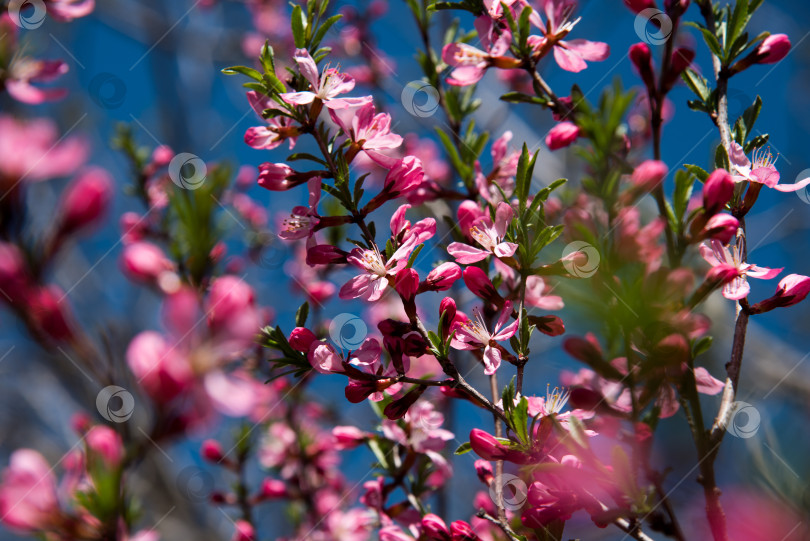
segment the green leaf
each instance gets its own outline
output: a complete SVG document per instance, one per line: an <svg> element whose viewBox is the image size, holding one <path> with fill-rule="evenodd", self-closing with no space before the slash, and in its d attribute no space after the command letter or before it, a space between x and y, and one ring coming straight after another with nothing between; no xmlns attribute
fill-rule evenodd
<svg viewBox="0 0 810 541"><path fill-rule="evenodd" d="M462 455L467 453L471 451L472 450L470 442L466 442L462 444L455 450L454 454L458 455Z"/></svg>
<svg viewBox="0 0 810 541"><path fill-rule="evenodd" d="M710 336L706 336L696 341L693 347L693 358L695 358L709 350L713 342L713 338Z"/></svg>
<svg viewBox="0 0 810 541"><path fill-rule="evenodd" d="M682 74L682 78L687 86L704 102L708 100L710 93L706 79L690 68L687 68Z"/></svg>
<svg viewBox="0 0 810 541"><path fill-rule="evenodd" d="M730 51L735 41L743 31L748 22L748 0L738 0L728 23L726 38L726 54Z"/></svg>
<svg viewBox="0 0 810 541"><path fill-rule="evenodd" d="M718 144L716 149L715 156L715 167L728 170L730 169L729 158L722 144Z"/></svg>
<svg viewBox="0 0 810 541"><path fill-rule="evenodd" d="M260 60L264 68L267 73L275 74L274 55L274 51L273 47L269 44L269 40L266 41L262 48L260 56Z"/></svg>
<svg viewBox="0 0 810 541"><path fill-rule="evenodd" d="M511 91L500 96L499 100L511 103L530 103L543 106L548 104L548 99L543 97L534 96L515 91Z"/></svg>
<svg viewBox="0 0 810 541"><path fill-rule="evenodd" d="M710 31L704 28L699 28L703 36L704 40L712 53L716 56L723 62L724 60L723 48L721 47L720 43L715 35Z"/></svg>
<svg viewBox="0 0 810 541"><path fill-rule="evenodd" d="M305 327L309 312L309 302L304 302L297 311L296 316L296 327Z"/></svg>
<svg viewBox="0 0 810 541"><path fill-rule="evenodd" d="M296 5L293 9L291 20L291 27L293 34L295 45L298 48L303 48L306 46L305 21L303 12L300 5Z"/></svg>
<svg viewBox="0 0 810 541"><path fill-rule="evenodd" d="M684 167L692 174L701 182L704 183L709 176L709 173L702 168L696 165L690 164L684 164Z"/></svg>
<svg viewBox="0 0 810 541"><path fill-rule="evenodd" d="M318 29L315 35L312 40L310 47L317 48L328 30L339 20L343 17L340 13L336 15L334 15L325 21Z"/></svg>
<svg viewBox="0 0 810 541"><path fill-rule="evenodd" d="M746 154L750 153L753 149L762 147L766 144L769 138L769 134L763 134L753 138L749 142L744 145L744 151Z"/></svg>
<svg viewBox="0 0 810 541"><path fill-rule="evenodd" d="M673 196L673 209L679 228L683 221L683 216L686 210L692 191L695 177L685 170L678 170L675 175L675 188Z"/></svg>
<svg viewBox="0 0 810 541"><path fill-rule="evenodd" d="M261 82L264 76L257 70L249 67L243 66L232 66L227 68L222 69L221 72L226 75L230 75L241 74L249 77L257 81Z"/></svg>

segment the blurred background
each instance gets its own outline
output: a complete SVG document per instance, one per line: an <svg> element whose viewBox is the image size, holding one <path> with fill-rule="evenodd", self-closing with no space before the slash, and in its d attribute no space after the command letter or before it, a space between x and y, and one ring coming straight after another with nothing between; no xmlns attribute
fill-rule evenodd
<svg viewBox="0 0 810 541"><path fill-rule="evenodd" d="M140 204L126 192L132 173L124 156L109 147L118 123L130 123L137 141L146 146L168 145L176 152L190 152L209 162L227 161L234 166L256 166L263 161L284 161L286 147L267 152L250 149L243 141L244 130L258 123L246 100L240 78L221 75L220 69L237 64L252 65L268 28L285 27L289 7L279 2L258 17L255 2L223 1L104 0L92 15L64 25L49 19L41 27L22 33L28 55L66 60L71 70L59 82L71 91L64 101L33 107L2 101L4 114L53 118L63 134L80 134L92 144L91 162L109 169L117 181L113 210L102 228L64 254L55 280L67 293L83 325L104 335L121 365L128 340L142 329L160 329L158 296L125 280L119 269L120 230L115 220L126 210L140 210ZM718 460L720 487L744 486L789 498L810 510L807 418L810 398L810 303L754 317L749 331L739 399L755 406L762 423L754 438L727 438ZM53 359L26 336L24 327L5 311L0 316L0 465L17 447L35 447L55 461L77 441L68 421L76 411L94 412L93 382L67 359ZM759 95L765 104L755 130L768 134L784 184L810 175L810 2L766 0L753 22L754 30L788 33L794 46L789 56L779 64L755 67L732 79L729 94L730 117L735 118ZM152 454L139 473L135 488L148 496L144 526L158 522L165 539L227 539L233 529L230 520L205 504L201 491L224 483L197 458L202 435ZM576 36L611 44L611 57L575 75L546 63L543 75L554 90L564 96L575 81L591 101L616 78L629 88L640 83L625 52L638 38L633 29L634 15L618 0L581 2ZM748 220L749 261L791 273L810 274L810 197L766 189ZM421 75L412 55L421 44L405 2L393 1L371 28L391 70L379 98L393 118L396 133L433 137L433 127L444 125L441 112L425 117L413 116L401 102L403 87ZM694 478L695 452L682 414L667 420L656 453L661 464L675 465L665 485L695 539L703 538L702 493ZM670 94L674 113L664 128L663 159L672 169L686 162L708 167L719 135L706 116L686 108L689 91L681 85ZM498 136L507 129L515 133L511 146L537 148L553 123L549 112L496 100L507 89L490 72L478 92L486 105L475 115L479 126ZM283 263L289 252L275 252L278 263L246 268L247 280L256 287L260 303L274 308L276 323L289 330L301 298L290 286ZM527 387L540 395L558 383L559 371L578 367L560 348L561 338L538 337L526 374ZM468 495L481 487L472 470L473 453L455 459L456 475L446 490L449 520L468 518L472 511ZM710 354L712 374L722 379L734 317L732 303L716 294L708 305L716 339ZM312 387L343 421L370 429L375 419L366 404L349 405L343 397L343 381L321 377ZM33 184L27 195L30 215L40 225L48 223L65 180ZM579 173L569 153L542 151L535 174L539 184L564 176L575 181ZM450 449L465 441L471 427L491 421L481 410L459 405L449 419L459 442L450 442ZM256 186L250 192L276 216L284 216L293 205L304 203L302 192L267 192ZM345 457L344 473L351 479L368 480L369 453L358 450ZM565 535L585 539L622 539L614 530L594 531L587 518L581 526L572 521ZM708 56L694 29L681 32L698 50L696 63L704 73L711 71ZM273 535L287 534L280 511L272 507L260 520ZM585 332L579 314L563 310L568 335ZM753 299L771 295L776 282L752 283ZM323 307L326 317L348 310L345 303L333 299ZM326 39L337 48L345 41L339 22ZM472 28L471 18L461 15L463 26ZM361 13L367 6L361 0L353 4ZM2 529L0 539L18 539ZM482 374L473 384L486 389ZM720 398L707 397L714 410ZM456 12L437 18L448 23ZM685 17L697 18L694 6ZM425 259L442 259L440 252Z"/></svg>

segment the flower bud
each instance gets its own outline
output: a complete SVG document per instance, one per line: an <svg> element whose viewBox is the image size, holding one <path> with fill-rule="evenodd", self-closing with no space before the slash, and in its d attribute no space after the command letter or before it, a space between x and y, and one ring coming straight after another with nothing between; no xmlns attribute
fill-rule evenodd
<svg viewBox="0 0 810 541"><path fill-rule="evenodd" d="M784 307L791 306L800 302L805 299L810 291L810 277L796 274L789 274L780 281L775 295L751 307L752 312L757 313L766 312L778 307Z"/></svg>
<svg viewBox="0 0 810 541"><path fill-rule="evenodd" d="M769 36L757 47L756 52L758 59L758 63L767 64L779 62L787 55L791 47L790 41L787 35L783 34L774 34Z"/></svg>
<svg viewBox="0 0 810 541"><path fill-rule="evenodd" d="M438 266L429 273L426 279L425 284L426 289L432 291L443 291L452 287L453 283L461 277L462 273L460 266L453 262L447 262Z"/></svg>
<svg viewBox="0 0 810 541"><path fill-rule="evenodd" d="M126 246L122 255L121 264L124 272L133 280L145 282L156 282L161 275L167 272L171 272L174 267L172 262L167 258L159 247L149 242L143 241L139 241Z"/></svg>
<svg viewBox="0 0 810 541"><path fill-rule="evenodd" d="M316 335L310 330L304 327L296 327L291 332L288 341L294 350L305 353L309 352L312 343L317 340Z"/></svg>
<svg viewBox="0 0 810 541"><path fill-rule="evenodd" d="M225 456L220 442L212 439L206 439L201 446L201 454L204 459L213 463L217 463L223 460Z"/></svg>
<svg viewBox="0 0 810 541"><path fill-rule="evenodd" d="M629 52L630 59L646 86L651 93L655 87L655 77L652 62L652 56L648 45L644 43L636 43L630 47Z"/></svg>
<svg viewBox="0 0 810 541"><path fill-rule="evenodd" d="M448 323L455 319L457 311L456 302L450 297L445 297L440 303L440 315L443 315Z"/></svg>
<svg viewBox="0 0 810 541"><path fill-rule="evenodd" d="M165 145L160 145L153 150L151 158L152 165L156 167L163 167L168 166L175 155L173 150L169 146Z"/></svg>
<svg viewBox="0 0 810 541"><path fill-rule="evenodd" d="M637 14L646 9L652 8L656 8L656 4L655 0L624 0L625 5L632 11Z"/></svg>
<svg viewBox="0 0 810 541"><path fill-rule="evenodd" d="M269 478L265 478L262 483L261 488L261 497L265 499L276 499L285 497L287 494L286 486L284 482L276 479Z"/></svg>
<svg viewBox="0 0 810 541"><path fill-rule="evenodd" d="M490 462L486 460L479 459L475 461L474 466L479 480L487 486L490 484L493 479L493 471L492 466Z"/></svg>
<svg viewBox="0 0 810 541"><path fill-rule="evenodd" d="M81 174L71 182L63 193L59 206L59 223L58 230L60 235L68 235L86 226L94 224L101 218L108 208L112 193L113 182L106 170L99 168L91 168Z"/></svg>
<svg viewBox="0 0 810 541"><path fill-rule="evenodd" d="M421 385L413 388L406 394L390 403L386 406L383 413L389 420L396 420L401 418L407 413L409 409L419 398L428 387Z"/></svg>
<svg viewBox="0 0 810 541"><path fill-rule="evenodd" d="M348 253L340 249L335 246L326 244L327 245L315 245L308 248L306 259L306 263L311 266L323 264L346 263L346 260Z"/></svg>
<svg viewBox="0 0 810 541"><path fill-rule="evenodd" d="M681 75L691 64L695 57L695 53L693 50L686 48L677 48L672 54L669 70L663 83L664 90L667 91L680 79Z"/></svg>
<svg viewBox="0 0 810 541"><path fill-rule="evenodd" d="M646 160L636 167L631 176L631 181L637 188L648 192L653 190L657 185L661 183L668 173L668 168L666 164L659 160Z"/></svg>
<svg viewBox="0 0 810 541"><path fill-rule="evenodd" d="M444 521L437 515L430 513L424 516L421 523L424 535L425 535L426 539L433 541L450 541L450 533Z"/></svg>
<svg viewBox="0 0 810 541"><path fill-rule="evenodd" d="M708 238L719 240L722 244L727 244L731 239L735 237L739 226L738 220L733 216L726 214L716 214L708 220L701 235L701 240Z"/></svg>
<svg viewBox="0 0 810 541"><path fill-rule="evenodd" d="M569 146L571 144L576 140L580 133L580 128L572 122L568 121L564 121L559 123L549 131L545 139L546 146L551 150L555 150Z"/></svg>
<svg viewBox="0 0 810 541"><path fill-rule="evenodd" d="M480 539L468 523L460 520L452 522L450 529L451 531L451 536L453 540L464 541L479 541Z"/></svg>
<svg viewBox="0 0 810 541"><path fill-rule="evenodd" d="M71 323L72 315L69 305L65 301L64 293L56 286L43 286L31 294L29 299L31 315L43 332L56 341L67 341L73 338L73 332Z"/></svg>
<svg viewBox="0 0 810 541"><path fill-rule="evenodd" d="M465 269L463 273L463 277L465 284L472 293L484 300L498 304L502 299L485 272L478 267L470 266Z"/></svg>
<svg viewBox="0 0 810 541"><path fill-rule="evenodd" d="M733 195L735 184L730 174L724 169L717 169L711 173L704 183L703 192L703 206L707 213L711 215L715 214L721 210L729 202Z"/></svg>
<svg viewBox="0 0 810 541"><path fill-rule="evenodd" d="M29 282L25 261L22 253L17 245L5 242L0 242L0 289L5 295L0 294L0 299L10 300L14 302L22 301L25 297Z"/></svg>
<svg viewBox="0 0 810 541"><path fill-rule="evenodd" d="M231 541L255 541L256 539L255 532L253 526L248 522L244 520L237 520L235 523L236 529L232 538L231 537Z"/></svg>
<svg viewBox="0 0 810 541"><path fill-rule="evenodd" d="M89 451L100 457L104 462L108 468L117 468L122 463L124 456L124 452L123 443L118 433L110 427L98 425L91 428L85 435L85 441Z"/></svg>
<svg viewBox="0 0 810 541"><path fill-rule="evenodd" d="M335 447L339 450L344 450L353 449L367 440L368 436L365 432L354 426L337 426L332 429L332 434Z"/></svg>
<svg viewBox="0 0 810 541"><path fill-rule="evenodd" d="M259 171L258 184L264 188L273 191L284 191L289 189L300 183L289 180L289 178L295 171L287 165L282 163L262 163L259 167Z"/></svg>
<svg viewBox="0 0 810 541"><path fill-rule="evenodd" d="M419 276L416 270L412 268L405 268L397 272L395 279L395 289L404 299L409 300L413 299L419 287Z"/></svg>

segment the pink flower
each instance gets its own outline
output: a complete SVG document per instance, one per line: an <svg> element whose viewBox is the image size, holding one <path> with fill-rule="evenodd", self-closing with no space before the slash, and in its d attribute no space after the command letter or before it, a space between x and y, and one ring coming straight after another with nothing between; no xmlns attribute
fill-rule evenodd
<svg viewBox="0 0 810 541"><path fill-rule="evenodd" d="M532 275L526 278L526 302L534 306L543 310L559 310L563 308L565 304L560 296L549 295L551 289L540 276Z"/></svg>
<svg viewBox="0 0 810 541"><path fill-rule="evenodd" d="M546 136L545 141L550 150L555 150L566 147L573 143L579 136L580 132L580 128L572 122L568 121L564 121L553 127Z"/></svg>
<svg viewBox="0 0 810 541"><path fill-rule="evenodd" d="M24 179L28 181L37 181L70 175L87 159L88 147L83 140L73 137L60 139L55 125L50 119L39 119L28 121L18 121L10 116L0 114L0 155L4 156L0 164L0 185L7 186Z"/></svg>
<svg viewBox="0 0 810 541"><path fill-rule="evenodd" d="M113 180L105 169L98 168L91 168L80 175L69 184L62 196L59 213L60 218L59 233L66 235L98 221L106 211L109 205L113 188Z"/></svg>
<svg viewBox="0 0 810 541"><path fill-rule="evenodd" d="M493 43L490 40L493 29L493 19L480 17L475 23L481 41L486 50L484 51L465 43L450 43L444 46L442 53L442 59L445 63L454 68L447 80L448 84L459 86L466 86L474 84L481 80L488 68L495 65L502 67L515 67L519 66L519 61L504 56L509 50L512 40L512 34L507 30L502 30Z"/></svg>
<svg viewBox="0 0 810 541"><path fill-rule="evenodd" d="M421 161L417 158L413 156L407 156L394 164L386 176L384 183L383 193L388 192L388 198L392 199L408 192L421 184L424 178L424 174Z"/></svg>
<svg viewBox="0 0 810 541"><path fill-rule="evenodd" d="M293 208L289 218L284 220L285 230L279 233L279 237L288 240L292 240L299 239L311 236L316 225L318 225L320 218L317 212L317 208L321 194L322 181L321 177L313 177L308 181L309 201L309 207L297 206Z"/></svg>
<svg viewBox="0 0 810 541"><path fill-rule="evenodd" d="M209 404L224 415L239 417L247 415L253 411L262 385L251 378L242 369L226 373L225 368L247 348L251 346L261 324L261 316L254 304L254 292L242 279L225 275L214 280L207 297L202 303L207 313L201 314L201 304L195 292L189 288L183 288L166 297L163 308L163 320L169 332L168 337L153 331L145 331L137 335L130 344L126 356L130 369L151 398L160 404L166 404L181 396L188 398L189 415L200 416L207 413Z"/></svg>
<svg viewBox="0 0 810 541"><path fill-rule="evenodd" d="M419 453L438 452L445 446L445 442L453 440L454 436L452 432L441 428L445 418L442 413L436 410L433 404L424 400L419 400L412 405L404 416L404 420L408 428L407 432L395 421L385 419L382 423L383 432L387 438L412 449Z"/></svg>
<svg viewBox="0 0 810 541"><path fill-rule="evenodd" d="M347 259L349 263L360 269L362 273L348 281L339 291L339 298L344 299L360 298L372 302L379 300L389 283L398 272L405 267L415 244L411 241L400 246L386 262L376 246L373 250L364 250L360 248L354 248Z"/></svg>
<svg viewBox="0 0 810 541"><path fill-rule="evenodd" d="M485 366L485 375L493 375L500 365L502 356L497 342L507 340L515 334L519 323L517 319L509 325L504 326L511 316L512 312L512 302L507 300L492 333L488 330L480 313L476 312L476 317L454 326L455 334L451 342L453 349L466 350L484 349L483 359Z"/></svg>
<svg viewBox="0 0 810 541"><path fill-rule="evenodd" d="M4 88L15 99L20 102L33 105L64 98L67 94L67 90L63 88L52 88L42 89L31 83L50 82L65 74L68 70L68 64L59 60L40 60L23 56L24 52L23 47L18 47L17 38L19 27L19 19L15 22L9 12L0 15L0 48L3 52L3 56L0 60L0 90ZM18 5L18 10L27 6Z"/></svg>
<svg viewBox="0 0 810 541"><path fill-rule="evenodd" d="M739 249L736 245L730 249L717 240L712 240L709 245L701 243L700 252L704 259L713 267L710 271L710 276L722 274L725 284L722 295L731 300L738 300L747 297L750 291L750 287L746 279L748 277L763 279L772 279L781 272L783 268L775 269L761 267L742 261Z"/></svg>
<svg viewBox="0 0 810 541"><path fill-rule="evenodd" d="M11 455L10 464L3 472L0 488L0 519L8 527L18 531L30 533L40 530L45 530L57 523L60 514L59 503L56 490L56 479L50 466L40 453L31 449L19 449Z"/></svg>
<svg viewBox="0 0 810 541"><path fill-rule="evenodd" d="M296 105L305 105L313 103L317 99L331 109L337 109L362 105L371 101L371 97L353 98L337 98L336 96L351 91L355 85L354 79L346 74L338 72L337 69L326 67L319 78L317 64L306 49L297 49L294 56L300 72L311 85L312 91L293 92L280 94L280 96L285 102Z"/></svg>
<svg viewBox="0 0 810 541"><path fill-rule="evenodd" d="M338 373L343 372L343 360L332 345L324 342L317 341L312 343L307 357L310 363L315 370L323 374Z"/></svg>
<svg viewBox="0 0 810 541"><path fill-rule="evenodd" d="M245 132L244 139L246 144L256 149L273 149L281 145L283 141L289 139L289 149L294 148L297 138L297 131L293 126L293 120L286 116L278 115L266 119L268 126L251 127ZM277 110L281 109L276 102L265 95L250 90L246 95L251 106L260 118L264 118L263 111L267 109Z"/></svg>
<svg viewBox="0 0 810 541"><path fill-rule="evenodd" d="M775 160L769 150L755 149L752 155L753 163L746 157L743 149L737 142L732 142L730 156L731 167L734 171L733 178L735 182L748 181L763 184L768 187L784 192L795 192L810 184L810 176L794 184L785 185L779 184L780 176L774 165Z"/></svg>
<svg viewBox="0 0 810 541"><path fill-rule="evenodd" d="M528 43L539 53L545 54L552 47L555 60L560 67L566 71L579 72L588 67L586 61L604 61L609 55L609 47L606 43L577 39L569 41L562 41L580 19L570 20L576 4L576 0L539 0L540 9L545 13L548 24L544 24L539 13L535 11L530 15L530 20L540 31L543 36L530 36Z"/></svg>
<svg viewBox="0 0 810 541"><path fill-rule="evenodd" d="M517 244L503 241L509 225L514 217L514 211L508 203L500 202L496 208L494 225L488 215L477 220L473 225L470 231L471 236L484 248L480 249L460 242L451 243L447 249L449 254L453 256L459 264L471 264L482 260L492 254L501 258L510 257L516 252Z"/></svg>
<svg viewBox="0 0 810 541"><path fill-rule="evenodd" d="M375 114L376 110L372 101L361 106L343 109L329 109L330 116L357 148L365 153L369 158L382 167L391 168L398 160L380 151L395 149L400 146L403 140L401 136L391 133L391 116L386 113L379 113Z"/></svg>

